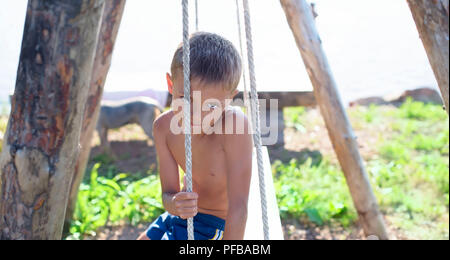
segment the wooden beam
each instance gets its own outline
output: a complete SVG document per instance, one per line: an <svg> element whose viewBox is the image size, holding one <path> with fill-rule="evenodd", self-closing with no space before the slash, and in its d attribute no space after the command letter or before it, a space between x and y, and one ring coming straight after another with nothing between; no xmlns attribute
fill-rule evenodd
<svg viewBox="0 0 450 260"><path fill-rule="evenodd" d="M295 107L299 106L308 107L315 107L317 104L316 100L312 91L299 91L287 92L273 91L263 92L259 91L258 94L258 98L267 104L267 108L270 109L269 105L272 98L278 100L278 109L282 109L286 107ZM235 99L243 100L243 92L241 92L236 95Z"/></svg>
<svg viewBox="0 0 450 260"><path fill-rule="evenodd" d="M65 220L65 233L69 229L73 214L75 209L79 187L84 176L91 149L91 140L97 124L101 103L101 98L104 90L104 86L111 63L112 55L119 29L125 6L126 0L109 0L105 2L105 7L99 34L91 80L82 126L82 133L80 139L81 150L75 168L71 185L69 198Z"/></svg>
<svg viewBox="0 0 450 260"><path fill-rule="evenodd" d="M321 42L310 7L305 0L280 0L305 65L314 88L314 93L328 130L329 135L341 166L344 172L360 221L367 236L371 235L375 235L381 239L388 239L382 215L379 210L375 196L373 192L360 154L358 150L358 145L348 118L337 89L337 85L335 81L325 54L322 47Z"/></svg>
<svg viewBox="0 0 450 260"><path fill-rule="evenodd" d="M315 97L312 91L292 91L287 92L275 91L269 91L265 92L258 92L258 99L265 101L268 106L271 99L278 99L278 108L282 109L286 107L296 107L300 106L309 107L315 107L317 104ZM243 92L239 92L233 100L243 100ZM165 107L169 107L173 98L171 97L170 94Z"/></svg>
<svg viewBox="0 0 450 260"><path fill-rule="evenodd" d="M78 158L81 127L91 76L95 51L104 4L104 0L81 0L77 1L67 0L29 0L16 83L15 91L11 106L11 112L0 160L0 239L14 240L19 239L61 239L62 231L70 185L76 162L73 158Z"/></svg>
<svg viewBox="0 0 450 260"><path fill-rule="evenodd" d="M449 112L449 0L407 0L414 20L426 51L430 63L433 70L441 92L447 112Z"/></svg>

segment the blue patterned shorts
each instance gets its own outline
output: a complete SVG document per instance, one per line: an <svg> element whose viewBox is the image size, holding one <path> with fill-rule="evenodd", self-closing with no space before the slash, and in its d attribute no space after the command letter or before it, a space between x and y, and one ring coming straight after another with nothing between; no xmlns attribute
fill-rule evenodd
<svg viewBox="0 0 450 260"><path fill-rule="evenodd" d="M167 212L165 212L149 226L146 232L147 237L152 240L187 240L187 221L177 216L172 215ZM194 236L195 240L222 240L225 226L225 220L211 215L199 213L194 217Z"/></svg>

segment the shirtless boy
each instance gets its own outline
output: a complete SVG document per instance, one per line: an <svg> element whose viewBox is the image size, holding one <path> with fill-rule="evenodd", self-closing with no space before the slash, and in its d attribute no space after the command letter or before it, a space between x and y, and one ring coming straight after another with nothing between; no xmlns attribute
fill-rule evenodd
<svg viewBox="0 0 450 260"><path fill-rule="evenodd" d="M243 112L227 106L227 101L231 100L238 93L237 88L240 79L242 68L240 56L232 43L218 35L201 32L192 35L190 39L191 98L200 94L201 111L191 104L192 140L192 157L193 193L185 192L185 187L180 188L179 166L185 171L184 134L173 130L178 127L182 129L182 106L172 105L172 109L161 115L154 123L154 137L159 162L163 204L167 212L160 216L138 239L145 240L171 239L180 240L187 239L187 218L194 217L194 236L196 240L239 240L243 239L247 216L247 206L250 183L252 162L252 137L248 130L249 123ZM183 78L182 47L180 46L175 53L171 67L171 74L167 74L168 87L175 103L184 97ZM198 102L198 98L190 102Z"/></svg>

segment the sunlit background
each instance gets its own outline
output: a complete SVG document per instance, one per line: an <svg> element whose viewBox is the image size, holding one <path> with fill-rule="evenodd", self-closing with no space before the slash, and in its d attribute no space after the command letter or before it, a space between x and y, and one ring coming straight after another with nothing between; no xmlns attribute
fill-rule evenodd
<svg viewBox="0 0 450 260"><path fill-rule="evenodd" d="M385 95L423 86L435 88L437 85L406 1L402 0L315 0L318 13L317 24L325 50L342 96L346 103L356 98L378 95ZM105 87L105 92L124 91L138 91L146 89L166 89L164 73L169 70L173 52L181 40L181 0L129 0L126 6L113 58L112 65ZM312 88L299 53L283 12L278 0L252 0L251 5L258 89L266 91L288 91L311 90ZM27 0L0 0L1 6L6 8L0 9L0 101L7 102L8 96L14 89L27 4ZM235 0L199 0L199 12L200 30L218 33L233 41L238 47L238 36ZM194 29L194 11L192 7L190 28Z"/></svg>
<svg viewBox="0 0 450 260"><path fill-rule="evenodd" d="M346 110L357 138L359 151L391 239L449 239L449 128L448 115L440 104L427 104L408 99L399 105L350 106ZM346 104L358 98L399 94L405 90L425 87L438 88L406 0L314 0L319 15L316 21L321 38L342 98ZM285 107L282 116L284 126L281 146L268 146L273 182L285 239L365 239L346 181L329 137L329 133L318 109L299 107ZM104 153L98 133L92 139L91 154L78 197L77 209L65 239L135 239L164 209L161 199L161 185L158 177L157 158L154 144L139 125L134 124L110 131L108 139L112 148L111 154ZM105 88L107 96L112 93L121 98L133 92L154 89L165 95L165 74L169 69L172 56L182 37L181 0L128 0ZM264 91L311 91L312 87L279 0L250 0L251 7L258 89ZM8 97L14 90L27 4L27 0L0 0L0 121L0 153L2 147L8 121ZM239 45L235 0L199 0L199 29L220 34ZM191 30L195 28L194 7L191 11Z"/></svg>

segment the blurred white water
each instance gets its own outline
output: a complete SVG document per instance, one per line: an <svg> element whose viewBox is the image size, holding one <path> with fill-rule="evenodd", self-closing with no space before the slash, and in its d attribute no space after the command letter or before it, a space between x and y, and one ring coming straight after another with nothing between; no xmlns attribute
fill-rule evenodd
<svg viewBox="0 0 450 260"><path fill-rule="evenodd" d="M425 86L436 88L437 84L429 64L406 2L402 0L316 0L318 12L317 25L327 55L342 97L346 103L355 98L377 95L384 95L394 92ZM181 40L181 0L128 0L116 47L111 68L105 87L106 92L119 91L140 91L151 88L165 90L165 72L169 70L171 59L174 51ZM311 86L300 56L278 0L251 0L251 5L258 89L266 91L282 91L311 90ZM0 0L0 51L0 101L6 102L8 94L14 89L27 1L23 0ZM216 32L231 40L238 46L238 39L235 4L235 0L199 0L199 10L200 30ZM192 28L194 28L194 11L192 7Z"/></svg>

